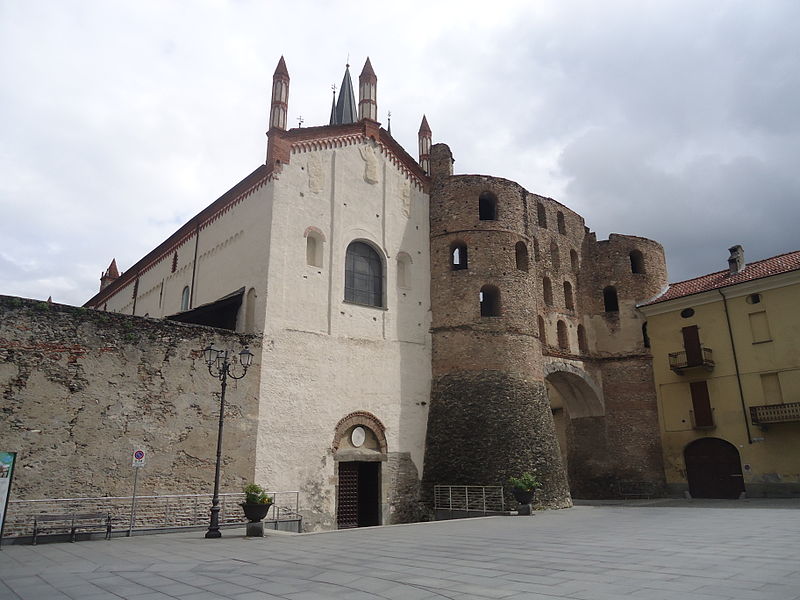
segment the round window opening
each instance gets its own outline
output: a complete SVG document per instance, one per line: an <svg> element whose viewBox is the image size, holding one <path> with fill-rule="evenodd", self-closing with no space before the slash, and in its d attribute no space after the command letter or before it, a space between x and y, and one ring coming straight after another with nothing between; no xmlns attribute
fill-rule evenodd
<svg viewBox="0 0 800 600"><path fill-rule="evenodd" d="M363 445L365 441L366 437L366 432L364 428L359 425L352 430L351 435L351 442L353 446L357 448Z"/></svg>
<svg viewBox="0 0 800 600"><path fill-rule="evenodd" d="M681 318L689 318L693 316L694 316L695 312L693 308L687 308L683 310L682 310L680 314Z"/></svg>

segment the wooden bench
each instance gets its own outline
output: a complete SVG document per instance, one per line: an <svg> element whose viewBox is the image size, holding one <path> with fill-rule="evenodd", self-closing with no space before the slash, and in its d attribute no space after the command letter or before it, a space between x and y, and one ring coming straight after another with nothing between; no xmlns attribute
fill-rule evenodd
<svg viewBox="0 0 800 600"><path fill-rule="evenodd" d="M68 523L70 535L70 542L75 542L78 531L93 533L105 533L105 539L110 539L112 529L110 513L71 513L69 514L49 514L35 515L32 540L33 545L37 544L37 539L41 531L41 524L46 523L64 523L64 530Z"/></svg>

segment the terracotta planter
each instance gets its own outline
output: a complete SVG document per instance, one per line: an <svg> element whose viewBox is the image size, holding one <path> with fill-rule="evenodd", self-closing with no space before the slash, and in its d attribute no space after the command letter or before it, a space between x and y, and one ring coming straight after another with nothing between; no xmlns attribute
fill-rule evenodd
<svg viewBox="0 0 800 600"><path fill-rule="evenodd" d="M242 502L240 505L243 509L245 517L252 523L260 522L264 519L273 503L261 504L250 504Z"/></svg>

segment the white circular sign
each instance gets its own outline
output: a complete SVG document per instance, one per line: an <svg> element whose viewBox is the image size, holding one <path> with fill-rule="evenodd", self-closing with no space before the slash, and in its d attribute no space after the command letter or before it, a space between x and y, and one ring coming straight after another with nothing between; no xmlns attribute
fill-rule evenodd
<svg viewBox="0 0 800 600"><path fill-rule="evenodd" d="M354 428L351 434L351 442L354 447L360 447L365 441L366 437L366 433L363 427L359 426Z"/></svg>

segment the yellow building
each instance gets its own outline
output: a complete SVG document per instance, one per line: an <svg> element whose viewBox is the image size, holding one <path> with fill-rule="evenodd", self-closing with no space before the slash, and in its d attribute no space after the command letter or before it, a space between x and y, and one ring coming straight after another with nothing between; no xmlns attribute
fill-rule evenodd
<svg viewBox="0 0 800 600"><path fill-rule="evenodd" d="M800 250L745 265L741 245L730 248L729 269L670 285L660 296L637 307L646 316L645 332L651 347L667 483L674 494L690 493L692 497L723 498L800 495Z"/></svg>

